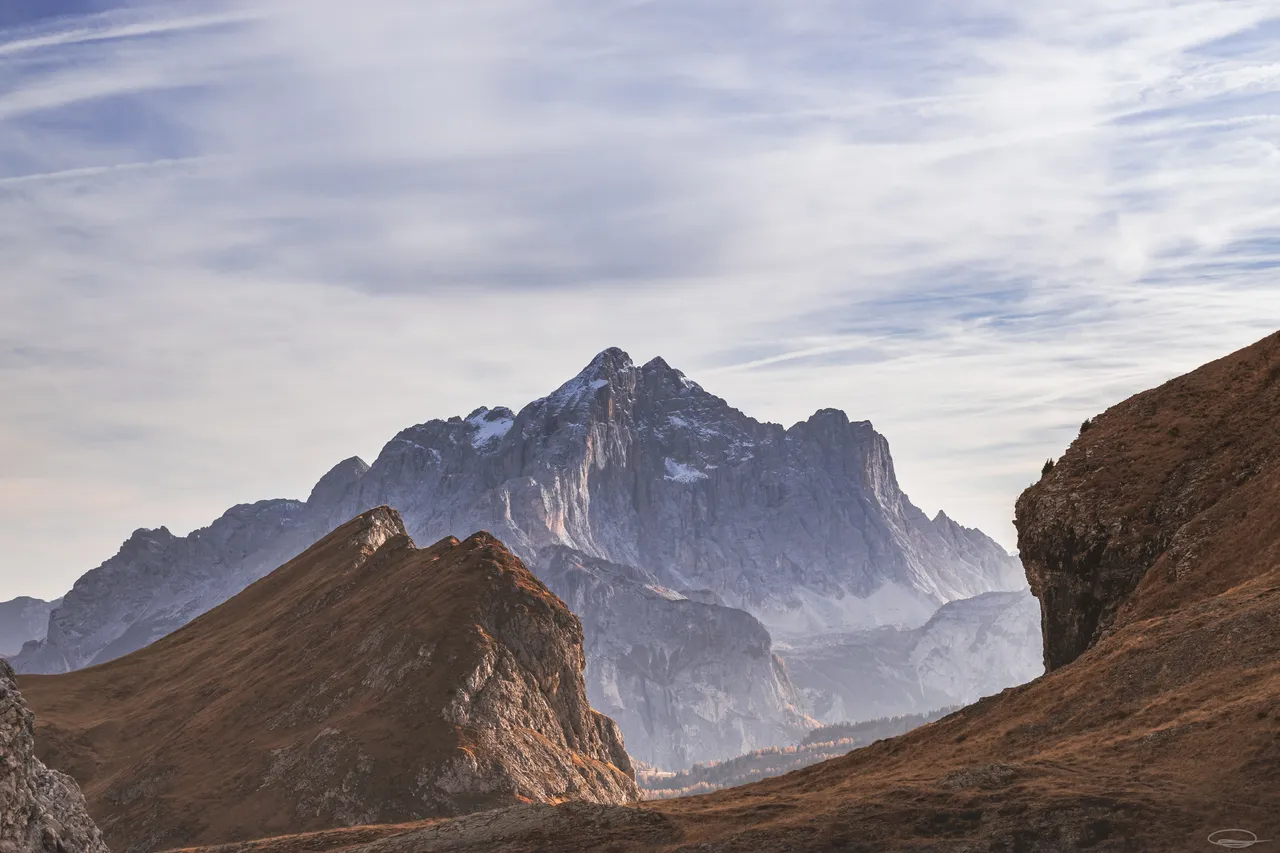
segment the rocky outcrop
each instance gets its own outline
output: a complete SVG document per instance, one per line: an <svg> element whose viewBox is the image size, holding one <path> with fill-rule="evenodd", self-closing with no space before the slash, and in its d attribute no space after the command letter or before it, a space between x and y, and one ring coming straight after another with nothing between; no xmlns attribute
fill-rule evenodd
<svg viewBox="0 0 1280 853"><path fill-rule="evenodd" d="M694 600L663 586L651 572L596 559L560 545L542 550L537 557L538 576L583 619L587 658L587 689L592 705L615 719L627 734L628 753L649 765L672 770L769 746L796 744L816 723L804 713L781 661L772 653L770 633L753 617L744 611Z"/></svg>
<svg viewBox="0 0 1280 853"><path fill-rule="evenodd" d="M84 799L75 781L65 774L49 769L36 758L34 742L34 717L18 691L13 670L6 661L0 659L0 851L7 853L108 853L101 834L88 815Z"/></svg>
<svg viewBox="0 0 1280 853"><path fill-rule="evenodd" d="M27 597L19 597L12 600L0 603L0 658L16 655L27 642L37 642L45 637L48 627L49 618L53 610L59 606L60 601L49 602Z"/></svg>
<svg viewBox="0 0 1280 853"><path fill-rule="evenodd" d="M1216 588L1239 576L1248 559L1229 563L1210 576L1192 571L1206 549L1205 540L1225 526L1263 513L1270 498L1253 493L1280 461L1280 332L1251 347L1124 401L1088 422L1060 460L1020 497L1015 511L1020 550L1033 591L1042 603L1045 665L1051 671L1076 659L1128 617L1177 604L1179 589L1206 582Z"/></svg>
<svg viewBox="0 0 1280 853"><path fill-rule="evenodd" d="M1027 591L990 593L945 604L925 625L911 629L887 628L822 636L781 648L778 652L810 712L824 723L921 713L948 706L964 705L1034 679L1043 673L1038 601Z"/></svg>
<svg viewBox="0 0 1280 853"><path fill-rule="evenodd" d="M110 844L119 851L141 851L343 826L451 815L525 802L627 803L639 798L631 765L614 721L590 709L582 676L585 659L580 621L492 536L482 533L417 549L394 511L379 507L361 515L230 600L151 646L105 664L63 675L27 677L25 688L41 719L42 755L49 764L76 774Z"/></svg>

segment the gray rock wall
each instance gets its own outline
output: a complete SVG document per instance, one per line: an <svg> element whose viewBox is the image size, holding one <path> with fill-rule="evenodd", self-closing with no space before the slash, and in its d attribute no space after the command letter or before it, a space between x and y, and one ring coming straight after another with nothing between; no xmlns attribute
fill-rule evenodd
<svg viewBox="0 0 1280 853"><path fill-rule="evenodd" d="M84 799L75 781L64 774L48 769L34 755L34 717L18 691L14 671L6 661L0 659L0 853L108 853L101 834L87 813Z"/></svg>

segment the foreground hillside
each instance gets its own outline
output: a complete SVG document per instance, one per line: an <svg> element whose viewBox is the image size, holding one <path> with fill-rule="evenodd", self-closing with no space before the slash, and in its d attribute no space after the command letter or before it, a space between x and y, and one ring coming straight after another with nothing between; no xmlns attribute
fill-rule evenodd
<svg viewBox="0 0 1280 853"><path fill-rule="evenodd" d="M379 827L306 838L271 839L237 848L273 853L332 850L420 853L431 851L675 851L777 853L784 851L1186 851L1212 849L1206 839L1216 830L1243 827L1268 840L1280 837L1280 416L1280 334L1126 402L1097 417L1048 475L1018 502L1018 527L1032 580L1043 606L1048 674L1030 684L1006 690L920 729L795 773L707 795L634 806L522 807L427 825Z"/></svg>
<svg viewBox="0 0 1280 853"><path fill-rule="evenodd" d="M588 706L582 675L584 655L580 622L516 558L487 533L416 549L394 511L382 507L363 514L241 594L150 647L106 664L63 675L23 677L22 687L38 717L41 758L78 779L111 848L120 853L343 826L451 815L519 803L582 800L617 804L638 799L633 772L614 723Z"/></svg>

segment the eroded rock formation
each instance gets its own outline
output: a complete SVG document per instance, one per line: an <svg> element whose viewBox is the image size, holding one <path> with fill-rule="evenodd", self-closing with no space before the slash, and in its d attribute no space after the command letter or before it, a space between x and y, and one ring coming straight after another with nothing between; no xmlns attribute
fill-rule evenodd
<svg viewBox="0 0 1280 853"><path fill-rule="evenodd" d="M88 814L83 796L75 781L67 775L46 767L35 755L34 718L18 690L14 672L7 662L0 658L0 853L108 853L101 834Z"/></svg>
<svg viewBox="0 0 1280 853"><path fill-rule="evenodd" d="M1128 399L1087 422L1078 437L1051 469L1019 498L1016 511L1020 551L1033 592L1042 602L1045 663L1050 671L1071 662L1126 619L1176 606L1186 595L1223 589L1243 577L1256 558L1247 545L1272 527L1268 514L1278 509L1264 485L1280 459L1280 333L1249 348ZM1225 527L1242 529L1234 540L1222 536Z"/></svg>

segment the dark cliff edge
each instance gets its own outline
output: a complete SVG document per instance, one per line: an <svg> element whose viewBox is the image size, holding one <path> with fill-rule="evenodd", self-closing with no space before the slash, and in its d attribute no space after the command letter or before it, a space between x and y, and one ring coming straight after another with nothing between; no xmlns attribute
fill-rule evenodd
<svg viewBox="0 0 1280 853"><path fill-rule="evenodd" d="M1280 455L1280 332L1248 348L1122 402L1087 422L1063 457L1017 501L1016 516L1020 552L1033 592L1041 601L1046 669L1053 670L1073 661L1122 623L1172 610L1184 602L1221 592L1249 578L1275 541L1280 507L1273 488Z"/></svg>

